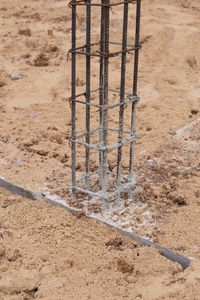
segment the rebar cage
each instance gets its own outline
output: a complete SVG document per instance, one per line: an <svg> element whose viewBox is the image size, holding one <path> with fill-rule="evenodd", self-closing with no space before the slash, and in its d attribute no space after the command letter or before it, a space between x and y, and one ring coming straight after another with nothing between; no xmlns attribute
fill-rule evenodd
<svg viewBox="0 0 200 300"><path fill-rule="evenodd" d="M140 29L140 16L141 0L127 0L119 2L115 0L72 0L69 4L72 10L72 47L69 51L71 55L71 106L72 128L71 134L72 182L71 187L73 196L76 197L76 193L84 193L89 195L107 199L119 196L121 192L126 192L131 193L131 189L135 184L133 170L134 148L134 142L136 138L135 122L136 112L136 105L140 99L137 94L138 62L140 45L139 41ZM110 14L117 6L123 6L123 11L121 14L122 21L121 41L110 41L110 33L112 24L110 24ZM85 45L77 45L77 10L78 6L85 6ZM114 57L120 57L121 61L120 68L120 78L119 89L114 88L109 86L109 69ZM77 71L77 55L85 58L85 73L84 90L80 93L76 93ZM92 24L91 20L92 10L95 6L100 9L99 40L91 42ZM78 180L76 174L77 166L77 147L85 147L85 171ZM126 92L126 71L127 55L133 53L132 88L131 92ZM128 43L127 39L128 35L128 14L130 5L134 5L136 9L135 14L135 31L130 30L134 43ZM96 57L99 61L99 78L97 87L91 88L91 71L92 59ZM77 106L82 104L85 116L85 123L82 122L80 128L86 128L79 133L77 129L77 124L79 117L77 111ZM128 166L124 175L122 172L122 154L124 155L123 148L129 146L128 155ZM94 170L91 166L90 152L94 150L97 154L98 167ZM112 151L115 155L116 165L115 172L109 168L108 157ZM112 113L118 111L117 125L115 120L113 127ZM126 117L127 128L124 128L125 111L128 111L130 116ZM91 114L95 121L95 126L91 122Z"/></svg>

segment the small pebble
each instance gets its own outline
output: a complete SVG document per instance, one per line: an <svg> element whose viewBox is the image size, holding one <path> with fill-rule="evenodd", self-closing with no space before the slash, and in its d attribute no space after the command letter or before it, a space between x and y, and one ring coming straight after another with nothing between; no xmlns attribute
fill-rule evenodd
<svg viewBox="0 0 200 300"><path fill-rule="evenodd" d="M23 78L24 77L20 74L12 73L11 78L11 80L18 80Z"/></svg>
<svg viewBox="0 0 200 300"><path fill-rule="evenodd" d="M151 159L147 159L146 163L147 161L147 165L148 163L149 165L153 164L153 160Z"/></svg>
<svg viewBox="0 0 200 300"><path fill-rule="evenodd" d="M198 114L199 110L197 109L192 109L191 112L191 114L195 115Z"/></svg>
<svg viewBox="0 0 200 300"><path fill-rule="evenodd" d="M36 116L36 114L34 113L29 114L27 117L30 118L35 118Z"/></svg>
<svg viewBox="0 0 200 300"><path fill-rule="evenodd" d="M192 57L188 57L186 60L186 62L192 69L196 69L197 65L197 61L195 56L190 56Z"/></svg>

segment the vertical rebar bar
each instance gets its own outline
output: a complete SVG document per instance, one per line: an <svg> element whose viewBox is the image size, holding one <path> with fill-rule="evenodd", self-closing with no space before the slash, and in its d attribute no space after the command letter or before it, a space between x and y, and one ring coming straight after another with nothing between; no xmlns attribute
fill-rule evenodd
<svg viewBox="0 0 200 300"><path fill-rule="evenodd" d="M102 146L103 144L103 129L102 118L103 112L102 108L103 102L103 58L104 57L100 56L100 61L99 80L99 103L100 107L99 112L99 145ZM105 23L105 17L104 6L101 6L101 23L100 42L100 51L102 54L105 50L104 49L104 30L105 26L104 21ZM103 175L103 168L102 164L103 158L103 153L100 149L99 154L99 184L102 189ZM103 0L101 2L103 5Z"/></svg>
<svg viewBox="0 0 200 300"><path fill-rule="evenodd" d="M91 55L86 55L86 144L90 145L90 56ZM91 24L91 7L90 5L86 5L86 52L89 54L90 52L90 42ZM86 145L86 159L85 163L86 171L86 189L90 190L90 182L89 178L90 168L90 150ZM87 4L90 4L90 0L86 0Z"/></svg>
<svg viewBox="0 0 200 300"><path fill-rule="evenodd" d="M137 94L137 90L138 70L139 51L140 39L140 24L141 4L141 0L139 0L137 1L136 12L136 21L135 40L135 45L136 47L134 61L134 68L133 87L133 95L136 96ZM134 142L131 142L130 147L130 152L129 171L129 177L132 178L133 178L133 169L134 149ZM137 103L135 102L133 102L132 107L131 126L131 131L132 137L135 133L135 127L136 111L136 107Z"/></svg>
<svg viewBox="0 0 200 300"><path fill-rule="evenodd" d="M125 83L126 63L126 58L127 38L128 18L128 4L126 3L125 2L124 7L123 24L122 43L122 51L121 64L121 75L120 94L120 100L119 119L119 126L118 141L119 145L122 142L123 138L123 132L124 112L124 103L125 87ZM121 181L121 174L122 154L122 147L121 145L118 149L117 166L117 172L116 185L119 185Z"/></svg>
<svg viewBox="0 0 200 300"><path fill-rule="evenodd" d="M108 105L108 82L109 78L108 77L109 57L109 13L110 9L109 4L110 4L110 0L105 0L102 2L106 4L109 5L104 7L104 19L105 17L104 25L104 47L105 55L103 65L104 63L103 78L103 103L104 109L102 113L103 137L103 146L106 147L107 145L108 125L108 109L106 108ZM107 186L107 179L106 181L107 173L107 150L106 148L103 152L102 159L102 188L102 192L106 194Z"/></svg>
<svg viewBox="0 0 200 300"><path fill-rule="evenodd" d="M71 163L72 171L72 186L75 187L76 185L76 142L75 144L76 136L76 101L75 103L76 97L76 54L72 52L71 72L71 93L72 107L71 111L72 125L72 130L71 134L72 138L71 153L72 159ZM72 49L76 49L76 7L74 4L72 7ZM72 196L76 198L76 189L72 187ZM71 0L74 1L75 3L75 0Z"/></svg>

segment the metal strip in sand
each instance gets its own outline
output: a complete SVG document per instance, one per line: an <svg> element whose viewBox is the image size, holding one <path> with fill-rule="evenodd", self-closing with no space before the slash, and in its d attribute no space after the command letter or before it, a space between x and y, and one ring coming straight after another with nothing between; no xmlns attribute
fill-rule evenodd
<svg viewBox="0 0 200 300"><path fill-rule="evenodd" d="M82 213L82 211L74 209L73 207L73 209L66 205L64 201L60 200L57 200L55 196L52 196L37 192L33 192L18 185L12 183L8 181L2 177L0 177L0 187L1 187L7 190L13 194L16 194L29 199L34 200L44 199L46 202L54 206L60 206L64 208L74 215L77 215L77 213ZM118 232L124 236L126 236L133 240L137 242L142 246L146 246L150 247L153 246L157 249L158 249L161 255L174 262L180 263L179 264L183 267L181 268L186 269L190 264L191 260L186 256L180 255L175 252L156 243L154 243L146 239L132 233L127 232L121 229L104 222L98 220L98 221L103 223L118 230ZM95 219L89 216L85 216L91 219Z"/></svg>

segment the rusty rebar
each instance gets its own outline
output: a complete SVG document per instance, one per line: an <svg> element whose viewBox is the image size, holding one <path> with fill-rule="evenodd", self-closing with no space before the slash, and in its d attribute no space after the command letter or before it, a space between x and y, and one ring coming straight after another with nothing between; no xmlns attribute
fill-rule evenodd
<svg viewBox="0 0 200 300"><path fill-rule="evenodd" d="M72 126L71 149L72 147L72 183L71 185L73 196L76 197L76 191L104 199L108 199L114 197L118 197L121 192L128 191L135 185L133 173L134 143L136 138L135 121L136 105L139 100L137 93L138 69L139 50L141 46L139 42L140 24L140 16L141 0L129 0L117 2L112 2L112 0L99 0L99 3L92 0L73 0L69 3L72 10L72 47L69 51L72 56L72 69L71 67L72 81L71 86L72 90L69 102L71 106ZM123 5L123 29L121 42L110 41L110 9L117 5ZM85 44L76 46L76 23L77 13L76 8L80 5L85 5L86 9L86 29ZM121 70L120 91L109 86L109 66L112 62L112 57L121 56ZM82 55L85 59L85 72L86 76L85 85L85 90L76 95L76 55ZM91 6L101 6L100 40L91 42L91 12ZM128 17L129 5L136 3L136 19L135 44L128 43ZM133 88L131 93L126 91L126 55L131 52L135 52L134 59L133 84ZM76 180L76 144L85 147L85 172L80 179ZM91 81L92 57L99 57L99 85L95 88L91 89ZM76 110L76 102L85 106L85 129L77 135L76 130L76 122L80 122ZM129 172L126 176L122 174L122 161L123 149L125 145L130 145ZM111 172L108 168L108 153L117 149L116 164L117 168L116 172ZM118 128L117 129L110 123L108 114L115 108L119 108ZM93 172L91 172L91 165L90 150L99 151L98 168ZM124 130L125 107L130 106L131 112L130 129ZM95 108L96 120L98 117L98 127L93 128L91 120L91 107ZM97 174L99 175L98 188L93 189L92 185L90 185L92 176ZM119 101L110 103L109 92L119 96ZM115 143L109 143L109 137L113 132L117 132L117 138ZM108 177L116 178L113 186L108 188ZM112 45L119 46L121 48L111 52ZM98 141L93 142L92 135L98 135ZM98 101L92 101L91 93L98 98ZM80 124L82 128L84 124ZM85 182L85 187L82 186Z"/></svg>

